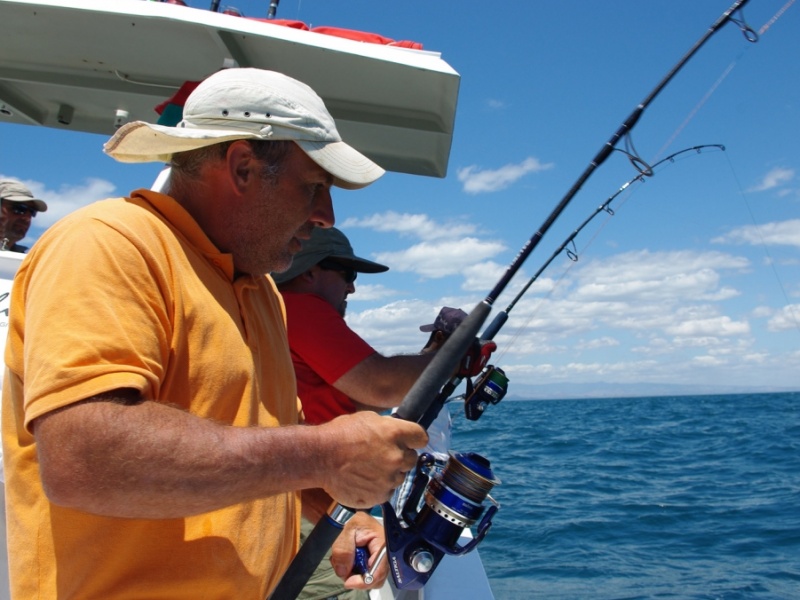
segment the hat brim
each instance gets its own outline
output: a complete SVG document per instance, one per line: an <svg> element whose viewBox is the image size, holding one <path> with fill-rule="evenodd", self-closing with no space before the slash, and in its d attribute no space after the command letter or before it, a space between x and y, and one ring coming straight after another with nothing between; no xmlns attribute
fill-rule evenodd
<svg viewBox="0 0 800 600"><path fill-rule="evenodd" d="M385 272L389 270L388 266L358 257L346 257L331 255L326 258L334 260L352 268L358 272L372 274Z"/></svg>
<svg viewBox="0 0 800 600"><path fill-rule="evenodd" d="M43 212L47 211L47 204L42 200L23 195L10 195L2 198L2 200L14 202L27 202L32 203L38 212Z"/></svg>
<svg viewBox="0 0 800 600"><path fill-rule="evenodd" d="M324 250L319 250L321 251L304 254L300 256L295 256L291 265L285 272L279 273L272 273L271 275L276 284L281 284L291 280L305 272L323 260L327 259L334 260L352 268L357 272L364 273L381 273L389 270L389 267L369 260L358 257L345 257L333 255Z"/></svg>
<svg viewBox="0 0 800 600"><path fill-rule="evenodd" d="M180 128L137 121L123 125L104 146L104 153L121 162L169 162L174 154L193 150L220 143L242 139L251 140L276 141L283 139L293 141L315 162L333 176L333 185L345 189L360 189L372 183L384 174L385 170L345 142L324 142L283 138L279 136L267 137L258 132L229 128L204 129L200 128Z"/></svg>

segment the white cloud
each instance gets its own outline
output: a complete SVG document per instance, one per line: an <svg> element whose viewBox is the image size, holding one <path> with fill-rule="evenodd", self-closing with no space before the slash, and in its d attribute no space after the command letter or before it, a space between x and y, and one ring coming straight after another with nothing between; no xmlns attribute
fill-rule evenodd
<svg viewBox="0 0 800 600"><path fill-rule="evenodd" d="M397 354L418 352L427 341L429 334L420 331L419 326L434 322L440 308L440 304L416 299L398 301L373 309L356 312L349 311L346 319L349 326L378 351L388 356Z"/></svg>
<svg viewBox="0 0 800 600"><path fill-rule="evenodd" d="M769 171L764 177L760 183L752 187L747 191L754 192L759 192L773 189L789 182L794 178L795 170L791 169L776 167Z"/></svg>
<svg viewBox="0 0 800 600"><path fill-rule="evenodd" d="M766 223L761 225L746 226L735 229L724 235L712 239L712 243L725 243L759 245L784 245L800 247L800 219L792 219L786 221Z"/></svg>
<svg viewBox="0 0 800 600"><path fill-rule="evenodd" d="M498 191L508 187L527 174L547 170L553 168L553 163L542 163L534 157L530 157L518 164L509 164L494 170L480 170L474 165L459 169L457 173L458 180L463 183L463 189L466 193L475 194Z"/></svg>
<svg viewBox="0 0 800 600"><path fill-rule="evenodd" d="M575 347L579 350L596 349L601 348L619 346L620 344L619 340L608 336L604 336L588 340L580 340Z"/></svg>
<svg viewBox="0 0 800 600"><path fill-rule="evenodd" d="M485 293L492 289L506 272L508 265L498 263L494 261L484 261L472 264L464 268L461 273L464 277L464 282L460 288L464 290ZM503 297L510 299L516 296L530 280L521 269L504 290ZM556 284L553 279L541 276L526 289L526 294L545 294L553 290Z"/></svg>
<svg viewBox="0 0 800 600"><path fill-rule="evenodd" d="M444 222L438 222L424 214L398 213L394 211L388 211L383 213L378 213L365 217L356 218L352 217L347 219L338 226L343 229L350 227L368 228L380 232L393 232L405 236L415 237L422 240L434 240L444 238L458 238L473 234L477 231L476 225L452 220Z"/></svg>
<svg viewBox="0 0 800 600"><path fill-rule="evenodd" d="M694 252L690 251L656 252L641 250L621 254L604 259L591 261L574 274L580 279L575 297L586 300L632 299L644 300L675 301L690 298L697 300L706 298L719 299L735 296L738 292L731 288L720 288L720 270L741 270L749 267L749 261L745 258L717 252Z"/></svg>
<svg viewBox="0 0 800 600"><path fill-rule="evenodd" d="M380 300L392 297L397 296L400 292L383 286L379 284L361 284L357 279L356 284L356 292L348 297L348 303L353 302L360 302Z"/></svg>
<svg viewBox="0 0 800 600"><path fill-rule="evenodd" d="M713 356L705 355L703 356L698 356L693 359L693 362L699 366L706 367L713 367L725 365L727 361L724 359Z"/></svg>
<svg viewBox="0 0 800 600"><path fill-rule="evenodd" d="M665 332L678 336L692 336L692 337L713 335L724 336L729 336L745 334L750 332L750 327L748 322L744 321L734 321L726 316L717 316L717 317L701 319L688 319L665 328Z"/></svg>
<svg viewBox="0 0 800 600"><path fill-rule="evenodd" d="M767 324L768 330L774 332L785 331L795 329L800 330L800 304L792 304L784 307L771 316Z"/></svg>
<svg viewBox="0 0 800 600"><path fill-rule="evenodd" d="M438 278L460 273L478 261L486 260L507 249L501 242L485 241L470 237L457 240L446 240L435 242L423 242L401 251L376 253L376 261L390 265L393 270L401 272L414 272L429 278Z"/></svg>

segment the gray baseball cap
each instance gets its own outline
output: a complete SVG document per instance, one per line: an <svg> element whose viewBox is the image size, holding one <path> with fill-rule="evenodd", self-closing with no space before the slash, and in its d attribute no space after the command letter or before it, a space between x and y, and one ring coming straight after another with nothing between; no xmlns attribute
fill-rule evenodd
<svg viewBox="0 0 800 600"><path fill-rule="evenodd" d="M43 212L47 210L47 205L43 200L35 198L30 190L19 181L11 180L2 180L0 183L0 200L16 202L32 202L38 212Z"/></svg>
<svg viewBox="0 0 800 600"><path fill-rule="evenodd" d="M328 257L361 273L379 273L387 271L390 267L356 256L348 239L341 231L335 228L324 229L317 227L312 231L310 239L303 241L301 250L294 256L293 261L289 269L282 273L271 273L272 277L277 284L286 282L298 276Z"/></svg>
<svg viewBox="0 0 800 600"><path fill-rule="evenodd" d="M419 327L420 331L425 332L430 332L440 330L450 335L460 325L463 320L467 318L468 314L460 309L446 306L441 309L434 322L435 323L423 325Z"/></svg>

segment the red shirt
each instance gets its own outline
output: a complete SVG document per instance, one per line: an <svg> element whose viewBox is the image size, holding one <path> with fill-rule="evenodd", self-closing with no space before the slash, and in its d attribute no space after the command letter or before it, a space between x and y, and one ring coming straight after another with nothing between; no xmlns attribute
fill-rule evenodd
<svg viewBox="0 0 800 600"><path fill-rule="evenodd" d="M321 424L341 415L355 412L356 406L349 397L334 388L332 384L363 360L376 351L353 331L330 303L317 295L285 292L283 296L286 308L288 338L297 381L298 395L302 403L306 422L310 424Z"/></svg>

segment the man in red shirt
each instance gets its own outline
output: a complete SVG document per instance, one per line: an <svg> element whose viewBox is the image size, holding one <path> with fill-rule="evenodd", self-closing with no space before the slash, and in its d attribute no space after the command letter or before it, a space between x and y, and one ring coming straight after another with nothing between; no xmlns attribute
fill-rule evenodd
<svg viewBox="0 0 800 600"><path fill-rule="evenodd" d="M348 326L344 319L348 295L355 292L354 282L358 273L378 273L387 271L389 267L356 256L346 236L336 228L324 229L317 228L296 255L289 270L272 276L283 296L287 313L287 325L290 347L306 422L310 424L324 423L340 415L365 409L382 410L398 406L408 390L431 359L433 354L417 354L386 357L379 353Z"/></svg>
<svg viewBox="0 0 800 600"><path fill-rule="evenodd" d="M358 273L380 273L388 270L387 266L356 256L348 239L340 230L316 228L295 257L289 271L271 274L283 297L286 308L289 343L305 420L307 424L317 425L359 410L382 410L397 406L413 383L431 359L433 354L383 357L347 325L344 319L348 295L355 292L355 280ZM334 597L339 599L360 600L368 597L362 590L345 590L329 563L330 557L328 553L299 596L300 600L311 600ZM302 544L313 528L313 524L303 518L301 537Z"/></svg>
<svg viewBox="0 0 800 600"><path fill-rule="evenodd" d="M419 329L433 332L428 346L419 354L384 356L373 348L348 326L344 319L348 295L356 292L354 283L358 273L380 273L388 270L387 266L356 256L348 239L340 230L315 228L293 260L292 265L286 272L272 274L286 305L288 339L297 381L297 387L306 423L316 425L359 410L384 410L398 406L410 388L433 357L435 352L466 314L457 309L444 308L435 323ZM324 559L299 598L305 600L334 597L341 599L366 598L356 590L345 590ZM312 524L304 520L301 532L301 544L312 529ZM472 364L485 364L487 356L474 360ZM450 319L446 327L443 319Z"/></svg>

